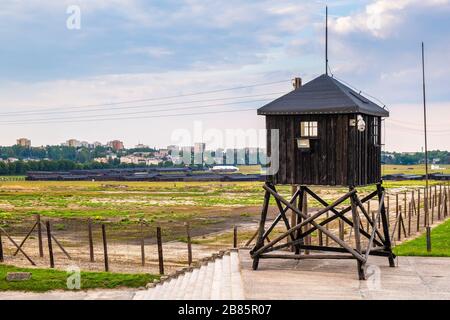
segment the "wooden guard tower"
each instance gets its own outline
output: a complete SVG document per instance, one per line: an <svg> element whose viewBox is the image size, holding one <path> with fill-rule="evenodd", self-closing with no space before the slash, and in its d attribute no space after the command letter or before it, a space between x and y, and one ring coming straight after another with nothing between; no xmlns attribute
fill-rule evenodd
<svg viewBox="0 0 450 320"><path fill-rule="evenodd" d="M256 245L251 251L254 271L258 268L259 260L267 258L298 259L356 259L359 279L365 279L365 265L370 255L387 257L390 266L394 267L395 256L391 249L388 220L384 203L385 193L381 179L381 118L389 116L389 112L329 75L324 74L302 86L300 77L295 79L293 91L258 109L258 115L266 116L266 127L268 131L267 152L272 157L278 153L270 148L274 145L278 145L279 170L267 178L264 186L265 194ZM348 186L348 192L332 203L328 203L309 188L309 186ZM351 234L344 237L335 235L330 228L330 223L338 221L351 227ZM275 201L278 213L270 227L266 229L266 220L271 196ZM277 192L276 185L293 185L293 194L291 199L287 200ZM307 208L308 195L325 207L309 215ZM358 196L357 187L373 185L377 188L362 199ZM378 203L378 210L372 217L363 204L375 198ZM277 237L269 236L280 221L288 231ZM279 130L279 144L272 144L270 130ZM318 234L318 243L314 245L310 241L312 233ZM287 216L288 210L293 213L290 220ZM324 245L324 236L327 240Z"/></svg>

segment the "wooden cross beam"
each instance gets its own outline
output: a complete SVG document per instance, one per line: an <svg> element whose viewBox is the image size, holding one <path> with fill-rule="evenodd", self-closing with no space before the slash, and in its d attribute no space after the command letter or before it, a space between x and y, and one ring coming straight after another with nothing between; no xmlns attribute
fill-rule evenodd
<svg viewBox="0 0 450 320"><path fill-rule="evenodd" d="M275 239L255 252L255 255L259 254L266 249L272 246L280 241L297 230L299 230L305 223L301 223L291 228L286 232ZM311 220L306 213L303 213L289 203L277 193L267 185L263 187L272 194L278 201L282 202L298 214L302 215L305 219L305 221L311 222ZM353 192L349 192L349 193L342 197L333 204L324 209L320 210L317 215L321 215L321 214L326 212L332 207L338 205L344 201L349 198L352 193Z"/></svg>
<svg viewBox="0 0 450 320"><path fill-rule="evenodd" d="M282 208L282 205L280 201L276 199L276 203L279 210L279 214L275 220L269 228L264 234L263 238L265 239L270 233L276 225L280 220L282 218L284 222L287 229L288 231L291 227L290 224L286 216L286 212L288 211L288 207ZM291 204L294 204L301 190L297 190L294 195L290 201ZM295 239L293 234L290 234L291 238L294 242ZM275 186L272 186L273 190L275 190L276 192Z"/></svg>
<svg viewBox="0 0 450 320"><path fill-rule="evenodd" d="M345 213L351 211L351 206L350 206L338 212L335 208L329 209L335 215L325 220L319 224L323 226L333 221L338 218L340 218L349 225L353 228L354 226L352 221L345 217ZM322 199L307 187L305 187L305 191L309 194L316 200L320 203L325 206L330 205L326 201ZM377 191L372 192L372 193L360 200L361 203L365 203L377 195ZM307 231L300 236L303 237L315 231L317 228L313 227ZM370 238L370 234L366 232L363 228L360 227L360 233L366 237L366 238ZM373 242L379 246L385 246L385 244L375 239Z"/></svg>
<svg viewBox="0 0 450 320"><path fill-rule="evenodd" d="M378 231L377 228L379 219L381 215L382 207L381 205L380 205L378 209L376 218L372 225L373 230L367 246L365 256L365 257L367 261L371 248L372 250L372 247L376 232L378 235ZM385 195L383 191L380 201L380 204L383 203L384 203L384 199Z"/></svg>
<svg viewBox="0 0 450 320"><path fill-rule="evenodd" d="M0 228L0 232L3 232L10 241L25 257L31 264L31 265L36 266L35 262L32 260L14 240L1 226Z"/></svg>
<svg viewBox="0 0 450 320"><path fill-rule="evenodd" d="M25 243L30 236L33 231L34 231L38 224L37 220L22 241L19 245L19 246L13 254L13 256L16 256L19 252L19 248L22 248Z"/></svg>
<svg viewBox="0 0 450 320"><path fill-rule="evenodd" d="M328 236L342 247L344 248L357 259L361 262L366 262L363 256L342 240L337 237L327 229L317 223L313 220L308 222ZM280 201L290 209L300 215L305 220L309 219L308 215L302 212L293 206L286 200L273 190L270 186L266 184L262 187L273 196ZM272 246L286 237L291 233L299 229L299 225L297 225L275 239L268 244L259 248L252 253L252 256L255 257L259 255L266 249ZM332 204L325 208L319 211L320 214L324 213L335 207L341 203L355 194L357 191L353 189L345 195L337 200ZM359 225L357 229L359 230Z"/></svg>
<svg viewBox="0 0 450 320"><path fill-rule="evenodd" d="M374 227L374 223L364 207L362 202L360 201L358 197L357 196L355 200L363 215L365 216L369 223L376 231L377 236L380 238L381 242L383 242L384 244L385 241L383 237L379 231ZM384 203L384 193L383 196L383 202L379 202L381 203L379 204ZM380 204L378 211L380 212L381 205Z"/></svg>
<svg viewBox="0 0 450 320"><path fill-rule="evenodd" d="M258 234L257 243L250 253L253 259L253 270L258 268L259 259L273 258L282 259L356 259L359 277L361 280L365 279L365 265L370 255L388 257L391 268L395 265L394 261L395 256L392 252L391 247L388 221L386 216L385 197L385 191L381 184L377 184L377 190L359 200L355 187L350 187L348 192L330 205L306 186L301 186L289 201L279 194L272 183L268 182L263 186L265 192L265 197ZM333 234L326 225L338 218L352 227L352 236L354 240L354 246ZM300 203L307 194L311 195L315 199L325 207L310 216ZM268 230L264 233L264 226L268 211L269 203L272 195L280 212ZM327 244L325 247L319 240L319 245L311 245L305 238L317 229L322 235L327 237ZM271 241L267 237L282 218L288 230ZM363 204L376 196L378 200L378 210L370 217ZM291 210L298 219L295 226L290 224L286 216L287 210ZM273 254L274 251L282 249L287 247L295 248L295 253L290 254L284 253ZM340 254L300 254L300 250L311 251L335 252ZM351 205L339 211L336 207L348 199ZM328 247L328 237L337 243L340 247ZM363 249L361 243L361 236L368 238L367 246ZM361 218L367 219L368 224L368 231L364 230ZM326 212L327 218L319 223L317 220ZM351 220L344 215L350 210L352 214ZM299 196L303 196L298 206L296 202ZM284 239L289 237L291 241L279 243ZM335 216L328 217L330 210ZM362 210L362 216L358 211ZM264 243L267 238L268 244ZM373 226L371 231L369 225ZM384 232L381 232L381 225ZM307 230L303 232L305 226Z"/></svg>

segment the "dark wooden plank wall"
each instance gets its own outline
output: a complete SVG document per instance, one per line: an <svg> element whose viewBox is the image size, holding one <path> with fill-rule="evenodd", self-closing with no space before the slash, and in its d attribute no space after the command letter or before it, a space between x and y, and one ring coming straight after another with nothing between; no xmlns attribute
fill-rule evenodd
<svg viewBox="0 0 450 320"><path fill-rule="evenodd" d="M349 127L349 119L356 119L356 115L329 115L281 116L266 116L266 129L278 129L280 138L279 147L279 172L272 177L267 178L275 184L333 185L350 186L361 186L379 182L381 178L381 147L373 145L373 117L364 115L364 119L366 123L366 128L365 132L359 132L356 127ZM310 141L312 148L308 151L298 149L296 139L300 137L300 121L318 121L318 138ZM267 146L268 154L271 155L270 132L267 133ZM379 119L379 139L381 143L381 119Z"/></svg>

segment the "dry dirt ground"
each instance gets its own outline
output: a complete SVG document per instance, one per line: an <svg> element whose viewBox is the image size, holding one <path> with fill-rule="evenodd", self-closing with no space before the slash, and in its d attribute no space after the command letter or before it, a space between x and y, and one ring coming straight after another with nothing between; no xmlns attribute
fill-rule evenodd
<svg viewBox="0 0 450 320"><path fill-rule="evenodd" d="M234 225L238 225L238 244L244 246L256 231L261 208L261 204L249 205L233 204L233 198L243 197L253 199L257 203L262 202L263 193L258 185L233 185L227 191L204 198L203 185L196 186L199 190L182 191L180 207L172 206L165 216L161 212L161 206L148 206L142 207L131 199L116 199L111 203L103 200L104 194L117 193L123 186L119 185L109 186L101 186L102 197L98 196L98 189L93 191L97 195L92 197L90 193L84 189L76 191L98 202L113 206L115 210L125 207L128 213L121 217L120 212L109 217L94 221L94 240L95 262L89 262L89 256L86 217L59 216L52 213L51 221L54 235L69 253L72 259L68 259L54 242L56 267L63 270L70 266L77 266L84 270L104 270L103 249L100 224L107 223L109 263L112 272L149 273L157 273L159 269L155 233L156 224L163 228L163 250L166 273L170 273L187 265L186 229L183 223L185 215L192 224L192 243L194 261L207 256L220 250L230 248L233 242L232 229ZM409 214L404 205L404 194L407 190L406 203L412 202L412 187L400 185L389 189L389 208L391 231L394 236L394 243L398 243L409 237L414 237L425 229L423 213L419 218L419 230L417 230L417 215L414 211ZM39 208L39 201L45 202L46 209L51 202L57 202L54 208L67 208L58 203L59 199L46 199L45 195L35 194L41 186L37 185L19 185L1 186L6 193L0 193L0 211L13 216L15 211L22 212L34 204ZM35 221L33 215L23 214L10 220L3 218L5 228L19 244ZM23 249L39 267L49 267L47 243L44 231L44 257L39 257L36 232L24 244ZM15 248L4 235L5 263L20 266L31 266L21 253L13 256ZM343 194L341 189L324 188L319 191L319 195L331 202ZM158 192L155 196L163 207L168 205L167 197L172 197L174 193L170 190L147 191ZM142 228L134 220L140 217L140 210L144 211L145 218L159 215L160 219L156 221L150 221ZM399 193L399 203L402 207L403 224L399 223L395 200L395 193ZM2 201L2 194L10 195L15 192L19 194L19 201ZM145 244L145 265L141 266L141 237L143 233ZM345 239L351 241L352 233L350 226L345 226L342 233ZM273 204L270 210L268 225L278 212ZM310 202L309 212L313 213L319 209L318 203ZM370 212L376 213L378 205L376 200L370 202ZM338 235L339 225L335 222L328 226L334 233ZM144 192L127 187L126 195ZM23 195L27 206L24 210L18 206ZM311 240L313 244L318 244L318 234L314 232ZM433 222L438 223L438 211L435 206ZM281 225L274 231L278 234L285 228ZM130 205L137 206L135 217ZM192 192L196 193L200 198L193 197ZM400 239L398 233L399 225L401 230ZM198 205L191 205L188 201L192 201ZM55 213L60 214L59 209L54 209ZM370 232L372 227L364 225ZM368 190L363 190L361 194L366 194ZM56 194L64 191L57 189ZM220 203L221 197L226 203ZM68 206L74 206L68 200ZM198 204L207 201L207 205ZM148 188L146 184L141 185Z"/></svg>

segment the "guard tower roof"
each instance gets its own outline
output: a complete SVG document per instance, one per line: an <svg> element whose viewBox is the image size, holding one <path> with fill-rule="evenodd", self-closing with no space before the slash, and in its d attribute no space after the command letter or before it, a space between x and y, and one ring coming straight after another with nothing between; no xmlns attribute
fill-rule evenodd
<svg viewBox="0 0 450 320"><path fill-rule="evenodd" d="M386 109L373 102L329 75L324 74L302 86L258 109L258 115L291 115L314 114L364 114L373 116L388 117L389 113Z"/></svg>

